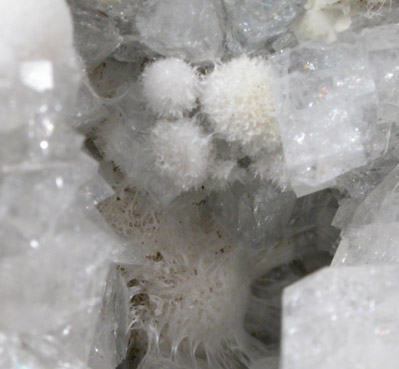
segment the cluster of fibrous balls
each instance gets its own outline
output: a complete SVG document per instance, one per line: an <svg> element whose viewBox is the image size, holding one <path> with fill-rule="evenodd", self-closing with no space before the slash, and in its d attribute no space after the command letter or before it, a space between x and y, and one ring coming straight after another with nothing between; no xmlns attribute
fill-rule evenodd
<svg viewBox="0 0 399 369"><path fill-rule="evenodd" d="M272 68L266 59L256 57L251 58L244 55L225 63L216 64L213 71L205 75L200 74L196 68L179 59L171 58L157 60L146 67L142 76L143 90L148 109L159 118L151 134L151 140L156 158L156 166L165 176L170 178L184 190L198 188L215 174L215 163L219 160L211 142L216 139L221 139L240 148L244 154L254 156L263 150L271 152L280 146L280 137L276 110L273 93L274 84ZM226 162L223 169L219 166L217 171L226 173L222 182L227 183L231 169L231 162Z"/></svg>
<svg viewBox="0 0 399 369"><path fill-rule="evenodd" d="M274 80L272 68L268 61L262 58L243 55L225 63L216 64L212 70L202 74L197 68L178 58L162 58L148 63L139 78L141 97L149 114L155 119L144 141L143 151L148 151L159 180L177 187L177 200L167 206L148 213L152 199L143 190L133 186L130 181L117 187L117 194L101 204L100 209L106 219L121 236L131 241L146 261L140 268L125 268L125 278L130 281L132 301L132 330L139 332L144 329L149 346L144 364L161 356L176 363L197 367L223 368L238 363L249 365L266 355L264 347L244 329L244 319L252 296L250 285L268 270L290 259L291 251L288 245L279 245L262 252L245 249L225 231L203 200L209 188L223 188L238 177L237 156L229 160L219 158L214 140L223 141L229 146L238 148L239 155L255 157L260 154L276 152L281 145L273 92ZM129 132L107 123L100 131L99 147L122 169L129 167L129 163L121 163L111 150L111 141L122 145ZM271 252L281 254L280 258L269 258ZM138 204L143 201L148 205Z"/></svg>

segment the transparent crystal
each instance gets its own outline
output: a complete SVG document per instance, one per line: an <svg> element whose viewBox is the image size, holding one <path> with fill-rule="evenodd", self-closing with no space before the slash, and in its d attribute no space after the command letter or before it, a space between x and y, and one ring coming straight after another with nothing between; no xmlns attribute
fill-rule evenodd
<svg viewBox="0 0 399 369"><path fill-rule="evenodd" d="M399 235L398 231L399 211L398 193L399 175L399 167L396 167L365 199L356 209L351 222L344 230L341 235L342 239L332 262L332 266L394 263L399 263Z"/></svg>
<svg viewBox="0 0 399 369"><path fill-rule="evenodd" d="M221 58L223 36L223 32L219 19L220 5L217 1L209 0L148 0L137 6L136 24L143 42L151 49L162 55L180 57L194 62L211 61Z"/></svg>
<svg viewBox="0 0 399 369"><path fill-rule="evenodd" d="M118 5L119 2L85 1L84 2L73 0L69 1L71 8L74 22L75 32L75 44L80 54L83 58L87 66L91 68L95 66L117 49L121 41L115 18L113 13L113 5Z"/></svg>
<svg viewBox="0 0 399 369"><path fill-rule="evenodd" d="M292 191L283 192L279 189L267 182L260 182L245 186L240 183L235 183L226 191L221 192L211 197L210 204L215 211L219 214L229 231L244 241L247 245L260 246L269 245L281 240L285 231L295 203L295 196Z"/></svg>
<svg viewBox="0 0 399 369"><path fill-rule="evenodd" d="M281 104L280 126L286 163L294 189L299 196L310 192L309 187L316 191L324 187L328 187L335 178L365 163L368 158L380 155L385 147L387 137L374 128L374 122L365 120L366 106L376 100L374 96L375 86L368 64L367 54L358 43L338 42L327 46L316 43L306 43L295 48L276 59L280 72L282 84L279 100Z"/></svg>
<svg viewBox="0 0 399 369"><path fill-rule="evenodd" d="M398 267L360 267L326 268L304 279L285 289L283 299L283 332L281 369L325 369L366 367L371 369L384 368L394 369L397 365L396 360L399 335L398 317L399 313L399 290Z"/></svg>
<svg viewBox="0 0 399 369"><path fill-rule="evenodd" d="M399 264L399 222L382 224L371 224L345 232L344 236L339 246L332 262L332 266L389 264Z"/></svg>
<svg viewBox="0 0 399 369"><path fill-rule="evenodd" d="M17 336L15 335L7 336L0 332L0 368L19 368L42 369L68 369L72 367L78 369L90 369L85 364L77 359L74 355L69 353L62 347L49 338L41 338L30 335Z"/></svg>
<svg viewBox="0 0 399 369"><path fill-rule="evenodd" d="M369 53L370 64L372 69L373 77L375 81L378 93L379 103L378 112L379 122L385 122L389 123L397 120L399 112L399 88L397 87L399 82L399 50L398 46L399 40L399 27L396 23L392 25L387 25L365 29L361 34L360 39Z"/></svg>
<svg viewBox="0 0 399 369"><path fill-rule="evenodd" d="M125 357L128 345L128 325L129 297L126 282L117 270L116 266L112 266L111 270L107 278L101 311L94 337L94 343L90 354L89 365L94 368L101 369L115 368Z"/></svg>
<svg viewBox="0 0 399 369"><path fill-rule="evenodd" d="M234 37L243 44L255 45L261 43L265 43L271 38L284 32L296 17L296 10L292 1L282 0L224 0L228 18L228 22Z"/></svg>

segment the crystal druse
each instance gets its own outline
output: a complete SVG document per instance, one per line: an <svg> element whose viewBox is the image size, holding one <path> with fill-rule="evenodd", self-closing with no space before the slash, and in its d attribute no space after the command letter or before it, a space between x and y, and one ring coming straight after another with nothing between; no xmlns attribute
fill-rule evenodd
<svg viewBox="0 0 399 369"><path fill-rule="evenodd" d="M0 289L0 369L330 369L337 368L398 369L399 336L399 2L395 0L17 0L0 0Z"/></svg>

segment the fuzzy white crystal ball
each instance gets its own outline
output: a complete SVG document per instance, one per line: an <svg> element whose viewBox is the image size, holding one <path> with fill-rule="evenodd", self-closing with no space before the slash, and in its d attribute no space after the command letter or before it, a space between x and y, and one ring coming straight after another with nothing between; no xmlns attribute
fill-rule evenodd
<svg viewBox="0 0 399 369"><path fill-rule="evenodd" d="M199 77L195 68L182 60L177 58L167 58L156 61L145 68L142 76L143 90L148 106L152 112L162 117L170 117L181 118L185 112L189 112L195 107L199 92Z"/></svg>
<svg viewBox="0 0 399 369"><path fill-rule="evenodd" d="M280 141L279 129L273 93L273 75L269 63L262 58L250 58L244 55L216 68L207 78L204 84L204 89L201 102L205 111L213 124L214 130L227 140L239 142L251 151L256 151L261 148L274 148Z"/></svg>
<svg viewBox="0 0 399 369"><path fill-rule="evenodd" d="M196 188L204 182L207 176L211 147L210 137L205 135L200 127L196 124L194 120L184 119L173 122L160 120L151 133L151 140L156 159L156 167L164 175L170 179L183 190L188 190L191 188Z"/></svg>

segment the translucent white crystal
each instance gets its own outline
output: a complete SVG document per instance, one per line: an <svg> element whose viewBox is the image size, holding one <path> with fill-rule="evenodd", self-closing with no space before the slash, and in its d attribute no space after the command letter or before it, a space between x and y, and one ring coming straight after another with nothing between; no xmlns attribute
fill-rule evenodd
<svg viewBox="0 0 399 369"><path fill-rule="evenodd" d="M399 211L398 193L399 175L399 167L396 167L384 180L380 185L375 188L357 208L354 214L351 222L344 230L342 234L342 240L332 262L332 266L392 263L399 263L399 235L398 231Z"/></svg>
<svg viewBox="0 0 399 369"><path fill-rule="evenodd" d="M65 0L15 0L10 3L3 1L0 2L0 13L2 17L0 24L0 39L11 47L14 56L20 60L33 59L40 59L61 60L62 58L69 57L73 48L72 27L72 21L70 13Z"/></svg>
<svg viewBox="0 0 399 369"><path fill-rule="evenodd" d="M40 93L52 91L56 79L61 80L60 65L63 65L64 73L72 75L72 71L67 71L73 63L72 58L74 54L72 35L72 21L68 7L63 0L50 1L46 0L34 1L29 0L23 1L17 0L10 5L3 1L0 4L0 10L3 17L0 26L0 64L2 71L0 77L0 95L2 102L0 109L0 131L9 131L27 124L37 112L37 106L43 104L44 100L40 101ZM67 90L71 87L75 80L75 76L69 80L71 84L66 81L63 89L57 92L57 97L53 95L53 101L63 95L72 96ZM30 16L34 13L38 16Z"/></svg>
<svg viewBox="0 0 399 369"><path fill-rule="evenodd" d="M236 182L225 190L218 193L211 197L210 204L216 213L220 216L229 232L242 240L248 246L263 246L272 244L282 238L293 209L295 201L295 194L291 191L284 192L267 182L263 182L244 185Z"/></svg>
<svg viewBox="0 0 399 369"><path fill-rule="evenodd" d="M72 367L78 369L90 369L83 362L77 359L74 355L69 353L60 345L56 343L48 337L43 338L35 337L31 335L17 336L15 335L7 336L0 332L0 368L19 368L42 369L68 369Z"/></svg>
<svg viewBox="0 0 399 369"><path fill-rule="evenodd" d="M114 265L111 270L107 278L105 287L103 303L98 321L94 339L94 343L91 352L89 362L90 367L98 369L104 369L115 368L125 357L128 345L128 306L129 298L126 283Z"/></svg>
<svg viewBox="0 0 399 369"><path fill-rule="evenodd" d="M399 264L399 222L393 223L380 224L376 223L346 231L334 257L332 266L375 264Z"/></svg>
<svg viewBox="0 0 399 369"><path fill-rule="evenodd" d="M16 227L24 235L29 239L37 239L44 236L45 232L54 225L58 218L72 202L79 187L97 171L97 165L95 161L83 154L79 161L69 163L65 163L61 168L47 168L43 166L29 170L29 166L25 171L15 171L4 180L0 197L4 214L0 214L0 219L5 215L4 223L11 227ZM47 146L47 141L43 140L40 145Z"/></svg>
<svg viewBox="0 0 399 369"><path fill-rule="evenodd" d="M398 164L397 145L396 132L391 132L391 128L388 129L391 139L387 148L387 153L383 156L363 166L353 170L343 175L336 180L337 185L347 191L351 198L358 203L362 202L384 179L396 166Z"/></svg>
<svg viewBox="0 0 399 369"><path fill-rule="evenodd" d="M399 82L399 26L396 24L369 28L364 30L361 35L361 40L369 52L370 63L378 94L379 102L378 110L379 122L388 122L397 121L399 114Z"/></svg>
<svg viewBox="0 0 399 369"><path fill-rule="evenodd" d="M398 317L399 313L399 290L398 267L352 267L324 269L285 289L283 299L283 332L281 369L325 369L366 367L372 369L386 368L393 369L397 367L397 354L399 335Z"/></svg>
<svg viewBox="0 0 399 369"><path fill-rule="evenodd" d="M354 200L350 198L348 198L341 202L341 203L337 211L331 224L335 227L341 229L348 225L352 218L355 212L358 205L358 203Z"/></svg>
<svg viewBox="0 0 399 369"><path fill-rule="evenodd" d="M69 4L73 13L73 17L75 30L74 37L75 45L86 64L90 67L94 67L102 61L114 51L122 41L116 26L117 21L114 16L113 6L121 7L120 2L89 0L84 1L70 0Z"/></svg>
<svg viewBox="0 0 399 369"><path fill-rule="evenodd" d="M64 225L62 233L55 237L38 241L33 239L30 243L31 249L25 254L20 254L2 260L0 264L0 274L2 278L0 285L0 294L2 302L0 310L0 320L3 327L24 332L44 332L71 324L75 319L79 319L79 314L87 314L95 319L94 308L99 303L102 280L105 276L106 261L108 246L100 243L96 240L90 240L90 236L76 229L68 234ZM96 236L103 242L106 240L100 233ZM90 322L86 315L85 324ZM82 222L81 229L92 229L84 227ZM14 274L12 270L20 270ZM98 255L94 258L89 255ZM53 283L48 283L50 278ZM78 325L73 329L78 329Z"/></svg>
<svg viewBox="0 0 399 369"><path fill-rule="evenodd" d="M39 92L43 92L47 90L51 90L54 86L53 75L53 68L51 63L45 60L40 61L28 62L22 63L20 70L20 74L22 82L27 86Z"/></svg>
<svg viewBox="0 0 399 369"><path fill-rule="evenodd" d="M223 33L218 16L219 8L220 4L212 0L149 0L139 5L137 10L136 21L137 27L144 43L149 47L158 53L167 56L174 56L189 60L193 62L210 61L220 58L222 49Z"/></svg>
<svg viewBox="0 0 399 369"><path fill-rule="evenodd" d="M151 154L149 143L137 136L135 130L127 122L119 121L116 115L112 115L109 119L97 128L97 144L102 153L103 153L108 161L112 160L121 170L127 177L136 177L137 182L141 183L145 182L145 174L153 163L153 158ZM131 158L136 158L136 160L131 160ZM142 173L142 177L138 176Z"/></svg>
<svg viewBox="0 0 399 369"><path fill-rule="evenodd" d="M295 190L299 196L304 192L301 186L312 187L316 190L325 187L338 176L364 163L367 154L363 143L368 132L363 119L363 107L367 100L367 96L376 89L368 66L367 55L358 44L335 43L330 46L321 45L316 43L307 43L283 54L282 61L286 63L281 69L282 73L280 129L282 137L286 164Z"/></svg>
<svg viewBox="0 0 399 369"><path fill-rule="evenodd" d="M73 115L73 126L78 127L83 131L86 132L91 129L94 125L102 120L109 115L109 111L104 105L103 99L98 96L91 87L89 81L85 80L87 81L82 81L79 91L78 96L78 102L75 108L75 112Z"/></svg>
<svg viewBox="0 0 399 369"><path fill-rule="evenodd" d="M228 22L231 28L231 31L236 39L244 44L248 43L249 45L254 44L264 43L271 38L279 34L283 33L294 19L296 15L296 10L292 1L282 0L263 1L253 0L224 0L225 5L228 17Z"/></svg>
<svg viewBox="0 0 399 369"><path fill-rule="evenodd" d="M364 28L360 35L360 38L365 47L369 52L381 50L386 50L397 47L398 40L399 34L399 26L396 24L389 24L376 27L368 27Z"/></svg>
<svg viewBox="0 0 399 369"><path fill-rule="evenodd" d="M359 166L364 162L365 157L360 136L357 129L352 125L351 118L355 117L356 113L349 104L343 104L338 109L334 104L313 109L302 114L298 113L290 120L285 122L283 137L284 151L288 169L298 182L315 187L331 180L354 167Z"/></svg>
<svg viewBox="0 0 399 369"><path fill-rule="evenodd" d="M137 135L133 127L129 127L128 123L117 121L109 121L99 127L97 144L99 148L105 155L108 161L112 161L117 165L126 177L126 181L136 186L149 192L154 199L164 205L168 204L181 193L182 189L181 185L176 184L173 177L169 175L164 175L159 168L155 167L155 162L156 158L148 136L144 138ZM135 157L135 161L130 159Z"/></svg>
<svg viewBox="0 0 399 369"><path fill-rule="evenodd" d="M72 25L69 11L64 1L27 1L17 1L7 7L3 1L0 6L5 19L0 27L0 33L7 42L17 74L10 73L8 77L12 84L2 83L2 93L11 95L2 105L1 114L9 120L7 131L2 133L1 188L0 231L1 239L7 246L0 260L0 300L0 326L5 335L5 350L0 342L0 367L66 368L70 367L83 368L88 360L101 305L104 281L107 275L111 249L117 243L104 229L98 228L94 220L94 203L108 194L101 181L95 187L89 182L97 177L98 163L80 150L83 138L64 124L74 98L80 75L73 60ZM38 338L46 336L47 346ZM6 360L3 366L4 351Z"/></svg>
<svg viewBox="0 0 399 369"><path fill-rule="evenodd" d="M399 221L398 210L399 212L399 204L397 195L398 191L397 186L399 182L399 168L397 165L384 179L364 200L357 208L350 226L353 227L357 227L373 223L386 223Z"/></svg>

